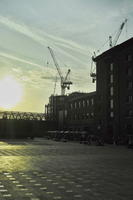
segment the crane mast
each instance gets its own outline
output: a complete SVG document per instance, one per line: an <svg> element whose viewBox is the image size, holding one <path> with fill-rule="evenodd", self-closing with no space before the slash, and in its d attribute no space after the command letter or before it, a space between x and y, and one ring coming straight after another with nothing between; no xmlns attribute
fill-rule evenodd
<svg viewBox="0 0 133 200"><path fill-rule="evenodd" d="M70 89L70 85L73 83L70 81L68 81L68 75L69 75L71 70L69 68L65 77L65 79L62 74L59 66L53 51L50 46L49 48L48 46L48 49L54 62L56 68L60 78L61 84L61 95L65 95L65 90L67 89L65 88Z"/></svg>
<svg viewBox="0 0 133 200"><path fill-rule="evenodd" d="M124 22L123 21L119 28L117 33L116 34L116 35L113 41L112 40L112 36L109 36L109 45L111 49L112 47L116 46L117 43L122 31L124 27L127 22L127 19L125 19ZM91 70L90 75L92 78L92 82L95 83L96 79L96 74L95 70L96 72L96 67L93 67L94 59L96 56L95 52L94 51L94 56L92 56Z"/></svg>
<svg viewBox="0 0 133 200"><path fill-rule="evenodd" d="M61 72L57 61L54 54L52 49L49 47L48 48L49 50L55 65L61 80L62 81L63 81L63 77Z"/></svg>
<svg viewBox="0 0 133 200"><path fill-rule="evenodd" d="M56 88L57 80L57 75L55 78L54 88L53 95L55 95Z"/></svg>
<svg viewBox="0 0 133 200"><path fill-rule="evenodd" d="M127 22L127 19L125 19L123 23L122 21L122 24L121 24L117 33L113 41L112 40L112 36L109 36L110 46L111 49L112 47L116 46L117 42L124 27Z"/></svg>

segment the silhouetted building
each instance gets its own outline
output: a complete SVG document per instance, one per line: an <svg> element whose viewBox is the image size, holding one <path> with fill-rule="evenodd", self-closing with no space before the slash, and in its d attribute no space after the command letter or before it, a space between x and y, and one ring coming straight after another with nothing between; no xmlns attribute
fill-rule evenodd
<svg viewBox="0 0 133 200"><path fill-rule="evenodd" d="M58 128L61 129L81 130L87 130L94 129L96 122L96 115L95 111L96 99L96 92L89 93L85 93L76 92L72 93L67 96L54 96L52 95L49 99L49 104L45 106L46 119L49 120L54 121L58 124Z"/></svg>
<svg viewBox="0 0 133 200"><path fill-rule="evenodd" d="M123 43L112 48L93 59L96 63L96 72L97 76L96 77L97 81L96 85L97 97L99 99L97 107L98 108L97 117L102 127L104 135L107 141L112 142L110 141L126 140L127 136L128 135L133 133L133 37Z"/></svg>
<svg viewBox="0 0 133 200"><path fill-rule="evenodd" d="M45 104L45 110L46 120L49 121L55 121L59 129L63 129L64 123L66 112L65 108L66 102L68 97L64 95L63 96L61 95L56 96L52 95L49 98L49 102L46 106Z"/></svg>
<svg viewBox="0 0 133 200"><path fill-rule="evenodd" d="M68 96L66 109L67 111L66 122L66 126L68 129L75 130L84 130L92 132L94 132L94 130L96 126L96 92L86 93L74 92Z"/></svg>
<svg viewBox="0 0 133 200"><path fill-rule="evenodd" d="M129 136L133 134L133 38L132 38L110 49L98 56L94 58L94 62L96 62L96 92L86 93L75 92L67 96L51 96L49 100L49 104L45 106L46 119L56 121L59 129L85 130L89 130L96 134L100 133L108 143L124 141L128 140Z"/></svg>

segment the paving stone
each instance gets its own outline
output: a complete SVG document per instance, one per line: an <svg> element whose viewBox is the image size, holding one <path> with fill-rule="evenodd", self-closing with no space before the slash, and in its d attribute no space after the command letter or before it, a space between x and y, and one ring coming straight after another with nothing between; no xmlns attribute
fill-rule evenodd
<svg viewBox="0 0 133 200"><path fill-rule="evenodd" d="M44 199L49 200L53 199L72 200L76 199L91 200L132 200L133 194L133 161L132 157L133 151L130 151L124 147L120 147L116 149L112 146L107 146L99 148L95 146L86 146L73 143L64 143L42 140L41 145L36 141L32 143L28 141L24 144L18 142L10 144L6 143L0 147L0 153L1 157L0 162L0 199L4 200L8 199L13 200L42 200Z"/></svg>

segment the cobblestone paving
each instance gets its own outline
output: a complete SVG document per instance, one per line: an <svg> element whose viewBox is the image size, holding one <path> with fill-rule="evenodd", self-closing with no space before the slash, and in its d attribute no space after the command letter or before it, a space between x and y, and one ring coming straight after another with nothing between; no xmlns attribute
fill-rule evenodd
<svg viewBox="0 0 133 200"><path fill-rule="evenodd" d="M133 150L124 147L106 146L102 147L83 145L75 143L66 143L50 141L42 139L35 139L34 141L26 140L13 140L0 142L0 200L61 200L75 200L79 199L86 200L133 200Z"/></svg>

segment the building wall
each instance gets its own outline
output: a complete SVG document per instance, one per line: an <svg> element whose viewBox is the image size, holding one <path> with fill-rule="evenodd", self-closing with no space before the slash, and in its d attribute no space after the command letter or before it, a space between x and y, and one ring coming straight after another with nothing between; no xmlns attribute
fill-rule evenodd
<svg viewBox="0 0 133 200"><path fill-rule="evenodd" d="M51 96L49 102L47 106L47 116L49 120L57 121L58 125L58 128L63 129L83 130L86 129L91 130L93 133L98 131L98 129L101 130L101 134L107 142L111 142L116 141L119 139L126 140L127 135L133 134L133 37L123 43L112 48L102 54L94 59L96 63L96 92L88 93L81 93L77 92L73 93L68 96Z"/></svg>
<svg viewBox="0 0 133 200"><path fill-rule="evenodd" d="M82 93L74 95L74 93L68 97L67 105L67 109L66 126L67 128L73 130L86 130L94 133L94 129L96 122L96 107L95 109L96 103L96 93L94 92L92 93Z"/></svg>
<svg viewBox="0 0 133 200"><path fill-rule="evenodd" d="M73 93L68 96L51 96L49 99L49 103L47 106L46 104L47 108L45 111L47 113L46 118L47 120L56 121L58 126L58 129L63 130L63 129L66 130L70 129L73 130L89 130L93 132L94 132L94 127L96 127L96 92L88 93L82 93L76 92L74 93Z"/></svg>
<svg viewBox="0 0 133 200"><path fill-rule="evenodd" d="M53 95L49 97L49 102L45 107L46 120L51 121L55 121L57 125L58 129L63 129L65 116L65 105L67 98L67 96L57 95L59 96L53 96Z"/></svg>
<svg viewBox="0 0 133 200"><path fill-rule="evenodd" d="M126 131L126 127L129 126L131 127L131 122L133 125L133 110L132 112L133 104L133 39L131 39L109 50L96 58L97 82L97 94L100 100L99 103L100 111L98 117L102 122L103 129L106 138L110 140L116 140L121 137L125 137Z"/></svg>

